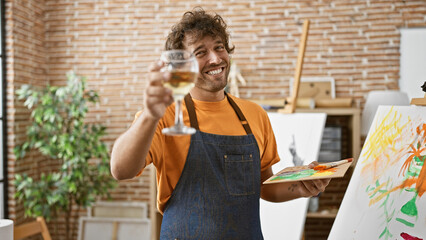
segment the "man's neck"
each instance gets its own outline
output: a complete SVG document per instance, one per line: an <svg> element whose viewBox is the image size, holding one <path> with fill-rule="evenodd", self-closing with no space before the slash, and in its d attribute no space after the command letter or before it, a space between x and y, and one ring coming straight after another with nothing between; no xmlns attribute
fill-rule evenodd
<svg viewBox="0 0 426 240"><path fill-rule="evenodd" d="M223 100L225 96L224 90L219 91L215 92L210 92L194 87L190 92L192 98L200 101L211 102L215 102Z"/></svg>

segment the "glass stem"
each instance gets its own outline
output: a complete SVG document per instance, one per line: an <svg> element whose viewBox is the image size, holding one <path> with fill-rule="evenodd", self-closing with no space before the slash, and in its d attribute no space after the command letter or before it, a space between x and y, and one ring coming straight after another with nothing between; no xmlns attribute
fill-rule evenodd
<svg viewBox="0 0 426 240"><path fill-rule="evenodd" d="M183 126L183 121L182 104L182 99L178 99L176 100L175 113L175 125L179 126Z"/></svg>

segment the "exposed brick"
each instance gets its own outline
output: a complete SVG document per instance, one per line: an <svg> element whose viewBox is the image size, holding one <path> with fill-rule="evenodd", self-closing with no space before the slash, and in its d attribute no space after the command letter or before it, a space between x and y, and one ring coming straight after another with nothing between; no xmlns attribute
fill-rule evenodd
<svg viewBox="0 0 426 240"><path fill-rule="evenodd" d="M301 0L239 0L219 2L190 0L153 1L111 0L100 1L82 0L22 0L16 1L6 0L6 30L8 147L7 148L9 180L13 180L13 174L27 172L36 177L41 170L56 169L56 164L34 152L24 159L15 161L12 148L24 140L29 113L16 98L13 93L23 84L41 85L65 85L65 73L72 69L88 78L88 88L99 91L102 103L91 107L87 121L105 123L109 135L104 138L110 148L114 141L133 121L134 113L142 108L142 94L146 83L144 75L149 64L158 58L164 44L164 39L170 28L186 10L198 5L221 14L228 23L232 42L236 47L233 57L248 84L240 87L240 96L244 98L283 98L289 95L290 81L294 76L303 19L311 20L302 76L329 76L335 79L337 97L352 97L358 106L363 107L366 94L372 90L398 89L399 69L399 27L426 27L426 3L422 0L319 1ZM149 170L139 179L120 183L118 188L111 193L114 200L133 201L149 201ZM307 220L305 239L325 239L333 220L314 220ZM346 184L337 184L327 189L334 194L323 194L321 203L335 207L337 201L341 198ZM9 207L10 217L21 223L24 219L22 206L13 200L14 188L9 186ZM65 231L61 221L48 224L59 226L59 232ZM85 215L85 211L75 209L74 217Z"/></svg>

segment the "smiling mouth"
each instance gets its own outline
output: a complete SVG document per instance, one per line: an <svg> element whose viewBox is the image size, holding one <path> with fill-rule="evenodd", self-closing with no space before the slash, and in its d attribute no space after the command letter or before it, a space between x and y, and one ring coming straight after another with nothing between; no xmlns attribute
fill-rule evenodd
<svg viewBox="0 0 426 240"><path fill-rule="evenodd" d="M217 69L206 72L208 75L216 75L221 73L224 69L223 67L218 69Z"/></svg>

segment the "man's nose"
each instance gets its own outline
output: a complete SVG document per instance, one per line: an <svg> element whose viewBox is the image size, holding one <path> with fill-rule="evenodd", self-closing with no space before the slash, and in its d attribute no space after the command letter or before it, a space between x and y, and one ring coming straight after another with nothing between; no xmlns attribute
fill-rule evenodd
<svg viewBox="0 0 426 240"><path fill-rule="evenodd" d="M210 51L209 54L209 63L212 64L220 64L222 60L219 55L215 52L214 51Z"/></svg>

